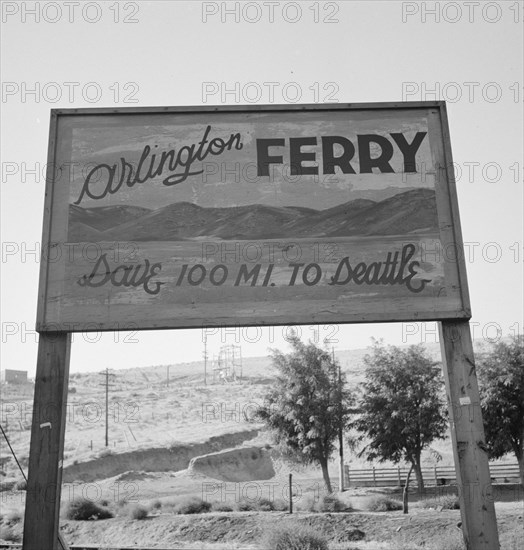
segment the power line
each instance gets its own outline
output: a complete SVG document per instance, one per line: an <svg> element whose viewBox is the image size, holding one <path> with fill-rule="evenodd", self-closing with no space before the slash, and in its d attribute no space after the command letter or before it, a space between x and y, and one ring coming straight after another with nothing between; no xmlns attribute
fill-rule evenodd
<svg viewBox="0 0 524 550"><path fill-rule="evenodd" d="M27 478L21 466L13 449L5 432L1 424L0 423L0 428L5 439L17 464L20 471L25 481L27 482Z"/></svg>
<svg viewBox="0 0 524 550"><path fill-rule="evenodd" d="M15 453L5 432L1 424L0 425L0 429L9 447L14 458L23 477L27 485L28 480L19 462ZM62 535L59 531L58 536L58 541L60 545L63 550L68 550L69 548Z"/></svg>

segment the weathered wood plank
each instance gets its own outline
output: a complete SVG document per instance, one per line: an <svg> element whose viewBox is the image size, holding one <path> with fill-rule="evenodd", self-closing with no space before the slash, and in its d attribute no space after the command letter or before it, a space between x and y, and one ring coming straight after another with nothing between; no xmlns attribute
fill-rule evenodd
<svg viewBox="0 0 524 550"><path fill-rule="evenodd" d="M442 351L443 367L447 393L454 456L464 538L467 550L499 550L498 533L484 432L471 336L468 321L442 321L440 328L440 339Z"/></svg>
<svg viewBox="0 0 524 550"><path fill-rule="evenodd" d="M55 333L40 333L38 352L33 411L24 529L23 550L55 550L58 546L60 497L61 491L63 450L65 429L67 393L69 369L71 335L67 333Z"/></svg>

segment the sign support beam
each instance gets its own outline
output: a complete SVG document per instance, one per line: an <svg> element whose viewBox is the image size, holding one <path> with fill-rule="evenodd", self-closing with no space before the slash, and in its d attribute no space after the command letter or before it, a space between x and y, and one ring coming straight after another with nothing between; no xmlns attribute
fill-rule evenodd
<svg viewBox="0 0 524 550"><path fill-rule="evenodd" d="M499 550L499 540L484 431L471 335L468 321L443 321L440 325L440 338L444 373L448 402L451 432L464 540L468 550Z"/></svg>
<svg viewBox="0 0 524 550"><path fill-rule="evenodd" d="M34 397L25 515L23 542L23 550L57 550L59 541L59 517L62 475L62 468L66 415L67 392L68 388L71 334L66 332L49 332L39 334L37 366Z"/></svg>

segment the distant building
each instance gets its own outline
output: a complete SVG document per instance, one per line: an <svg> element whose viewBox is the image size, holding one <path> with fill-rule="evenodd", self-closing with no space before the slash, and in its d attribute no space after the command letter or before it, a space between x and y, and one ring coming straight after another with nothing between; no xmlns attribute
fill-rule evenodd
<svg viewBox="0 0 524 550"><path fill-rule="evenodd" d="M27 371L6 369L2 373L2 380L7 383L12 384L23 384L28 382Z"/></svg>

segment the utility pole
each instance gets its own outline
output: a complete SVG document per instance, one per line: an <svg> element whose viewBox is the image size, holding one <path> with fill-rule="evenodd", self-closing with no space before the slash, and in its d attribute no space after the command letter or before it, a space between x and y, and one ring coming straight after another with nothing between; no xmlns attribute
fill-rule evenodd
<svg viewBox="0 0 524 550"><path fill-rule="evenodd" d="M106 422L105 423L105 446L108 447L108 421L109 417L108 413L109 405L109 373L108 368L106 368L105 399L105 409L106 413L105 418Z"/></svg>
<svg viewBox="0 0 524 550"><path fill-rule="evenodd" d="M169 383L170 365L167 365L167 369L166 382L166 387L169 388Z"/></svg>
<svg viewBox="0 0 524 550"><path fill-rule="evenodd" d="M207 385L207 357L208 359L207 352L207 336L208 335L204 334L204 351L203 355L204 361L204 385Z"/></svg>
<svg viewBox="0 0 524 550"><path fill-rule="evenodd" d="M106 368L104 373L100 373L104 376L105 374L105 382L99 385L105 386L105 446L108 447L109 445L109 403L109 378L110 374L108 368ZM111 376L115 376L112 373Z"/></svg>

